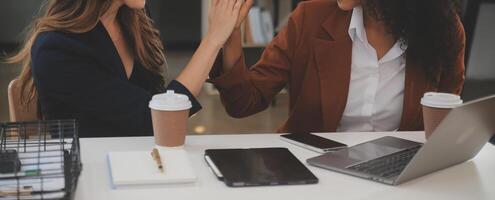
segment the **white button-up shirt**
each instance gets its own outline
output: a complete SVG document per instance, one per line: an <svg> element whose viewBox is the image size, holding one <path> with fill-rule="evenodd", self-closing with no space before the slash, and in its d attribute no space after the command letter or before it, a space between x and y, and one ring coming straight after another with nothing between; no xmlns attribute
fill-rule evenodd
<svg viewBox="0 0 495 200"><path fill-rule="evenodd" d="M349 29L349 35L353 42L351 74L351 78L347 103L346 108L343 114L338 131L343 132L393 131L398 129L400 125L403 106L405 79L405 49L401 48L401 44L398 40L393 47L388 51L384 57L379 60L375 49L369 44L364 26L363 13L362 7L355 7L353 12Z"/></svg>

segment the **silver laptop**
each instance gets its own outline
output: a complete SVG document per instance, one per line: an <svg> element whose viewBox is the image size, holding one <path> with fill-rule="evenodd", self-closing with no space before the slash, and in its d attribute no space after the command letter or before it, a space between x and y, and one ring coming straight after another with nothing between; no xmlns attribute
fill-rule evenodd
<svg viewBox="0 0 495 200"><path fill-rule="evenodd" d="M475 157L478 153L490 139L495 132L495 96L489 97L470 102L452 110L434 132L427 142L423 144L393 137L386 137L364 143L345 149L308 159L307 162L311 165L391 185L397 185L433 172L447 168L466 161Z"/></svg>

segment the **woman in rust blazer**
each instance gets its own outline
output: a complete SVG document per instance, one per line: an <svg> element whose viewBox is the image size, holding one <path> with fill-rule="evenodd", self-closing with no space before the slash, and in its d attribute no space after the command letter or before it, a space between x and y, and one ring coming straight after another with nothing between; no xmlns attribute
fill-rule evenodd
<svg viewBox="0 0 495 200"><path fill-rule="evenodd" d="M383 57L395 42L404 52L404 77L402 82L396 82L400 89L401 103L395 130L410 131L423 129L422 110L420 100L425 92L433 91L460 94L464 81L464 57L465 35L458 16L450 0L340 0L336 1L322 0L314 0L301 3L291 16L287 27L277 35L273 41L267 46L259 62L250 68L246 66L242 55L240 31L235 31L223 49L223 56L218 57L216 65L210 74L210 80L220 91L222 102L231 116L239 118L249 116L267 108L276 94L284 87L288 87L290 98L288 120L278 131L294 133L325 132L338 132L347 105L353 105L349 101L350 87L355 73L353 56L355 45L350 35L350 27L357 8L362 9L363 21L371 46L375 47L378 57ZM242 22L248 8L244 8L239 20L238 25ZM247 0L245 7L252 5L251 0ZM385 104L381 112L386 113L387 109ZM359 93L360 88L354 88L354 93Z"/></svg>

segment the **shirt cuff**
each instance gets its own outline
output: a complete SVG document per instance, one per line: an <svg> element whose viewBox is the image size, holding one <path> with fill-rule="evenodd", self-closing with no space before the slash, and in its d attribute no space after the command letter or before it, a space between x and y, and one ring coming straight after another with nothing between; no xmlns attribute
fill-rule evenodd
<svg viewBox="0 0 495 200"><path fill-rule="evenodd" d="M209 79L206 81L211 82L215 79L223 74L223 49L221 49L217 57L209 74Z"/></svg>
<svg viewBox="0 0 495 200"><path fill-rule="evenodd" d="M167 90L174 90L176 94L177 93L182 94L188 96L192 104L192 108L190 110L190 116L194 115L202 109L202 107L201 105L195 96L181 83L175 80L171 81L167 88Z"/></svg>
<svg viewBox="0 0 495 200"><path fill-rule="evenodd" d="M223 71L222 53L221 52L215 63L210 73L210 76L207 82L212 83L217 89L222 90L227 90L236 86L242 83L246 78L247 69L243 62L244 62L244 54L241 55L241 57L227 73Z"/></svg>

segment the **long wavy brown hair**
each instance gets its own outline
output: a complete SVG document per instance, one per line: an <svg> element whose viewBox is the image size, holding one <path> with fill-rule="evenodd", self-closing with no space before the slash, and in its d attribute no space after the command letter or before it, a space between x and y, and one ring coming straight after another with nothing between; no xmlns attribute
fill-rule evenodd
<svg viewBox="0 0 495 200"><path fill-rule="evenodd" d="M428 79L435 80L435 75L440 71L446 71L454 69L455 64L458 60L459 55L464 53L464 33L461 33L462 29L458 15L459 13L459 2L450 0L368 0L365 3L365 8L371 15L384 22L389 32L394 35L397 39L402 39L403 44L407 45L407 57L414 61L419 65L423 67Z"/></svg>
<svg viewBox="0 0 495 200"><path fill-rule="evenodd" d="M31 65L31 48L37 37L41 33L49 31L56 31L74 33L85 33L95 28L99 21L101 16L106 13L114 0L49 0L44 6L41 16L33 22L30 27L23 45L19 52L6 61L10 63L18 63L22 65L22 70L18 78L21 90L21 100L24 105L36 98L37 92L32 76ZM156 74L161 78L161 82L164 83L164 75L166 67L163 44L160 39L159 31L153 25L153 21L149 18L144 9L134 9L124 6L119 11L117 16L124 33L127 33L130 49L133 54L147 69Z"/></svg>

